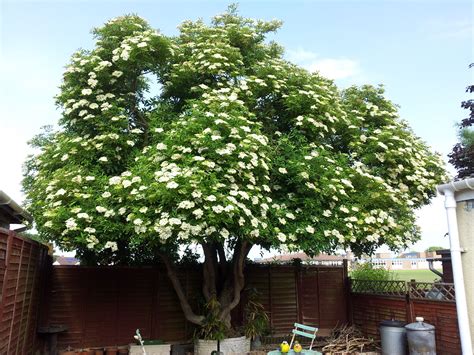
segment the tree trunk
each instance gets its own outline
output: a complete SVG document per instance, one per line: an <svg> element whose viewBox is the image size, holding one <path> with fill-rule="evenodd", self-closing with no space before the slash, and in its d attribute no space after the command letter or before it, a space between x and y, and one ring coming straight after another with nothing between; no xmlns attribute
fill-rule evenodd
<svg viewBox="0 0 474 355"><path fill-rule="evenodd" d="M243 272L246 258L253 245L245 241L238 241L235 246L231 262L225 259L225 253L223 245L218 243L203 243L202 246L205 258L203 266L203 278L202 293L207 302L216 297L220 304L219 319L229 328L231 328L231 311L240 303L240 295L245 285L245 281ZM186 319L192 323L202 326L205 318L204 316L195 314L186 297L176 272L176 268L173 262L164 254L159 253L166 267L168 275L171 281L180 302L180 304Z"/></svg>

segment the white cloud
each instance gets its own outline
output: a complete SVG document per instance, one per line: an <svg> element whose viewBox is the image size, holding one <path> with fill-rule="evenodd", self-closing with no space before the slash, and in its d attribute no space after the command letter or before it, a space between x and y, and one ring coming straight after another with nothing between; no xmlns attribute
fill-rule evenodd
<svg viewBox="0 0 474 355"><path fill-rule="evenodd" d="M308 69L312 72L319 72L322 76L327 77L331 79L343 79L353 77L360 73L359 65L356 61L348 59L324 59L316 60L312 62L308 65Z"/></svg>
<svg viewBox="0 0 474 355"><path fill-rule="evenodd" d="M323 76L335 80L353 78L357 77L361 72L360 66L358 62L352 59L346 58L321 58L316 53L299 48L300 49L288 51L287 56L288 60L302 66L311 72L318 72Z"/></svg>

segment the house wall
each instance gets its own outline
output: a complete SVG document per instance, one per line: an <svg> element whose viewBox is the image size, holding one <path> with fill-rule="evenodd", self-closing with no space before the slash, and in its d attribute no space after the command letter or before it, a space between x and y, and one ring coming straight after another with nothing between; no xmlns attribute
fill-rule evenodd
<svg viewBox="0 0 474 355"><path fill-rule="evenodd" d="M460 243L461 248L465 250L461 255L465 288L470 326L471 338L474 348L474 268L474 199L462 201L457 203L457 210L456 208Z"/></svg>

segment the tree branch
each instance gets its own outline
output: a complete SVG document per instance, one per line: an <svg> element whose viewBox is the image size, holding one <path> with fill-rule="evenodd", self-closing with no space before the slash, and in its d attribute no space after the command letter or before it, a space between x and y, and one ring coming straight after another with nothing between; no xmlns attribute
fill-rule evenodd
<svg viewBox="0 0 474 355"><path fill-rule="evenodd" d="M214 251L210 244L206 243L202 243L202 246L205 257L203 268L203 280L204 278L203 287L203 294L208 302L213 296L215 297L217 293L216 288L216 256Z"/></svg>
<svg viewBox="0 0 474 355"><path fill-rule="evenodd" d="M240 300L240 294L245 285L245 280L243 272L246 258L251 249L253 245L246 241L243 241L237 245L235 251L233 259L233 283L232 288L233 292L228 296L232 295L232 299L227 305L223 306L219 317L223 320L227 319L230 314L231 310L235 308L239 304Z"/></svg>
<svg viewBox="0 0 474 355"><path fill-rule="evenodd" d="M219 256L219 263L222 275L223 275L224 278L226 276L227 262L225 254L225 252L223 244L219 243L215 243L216 248Z"/></svg>
<svg viewBox="0 0 474 355"><path fill-rule="evenodd" d="M158 253L164 263L166 267L168 276L171 281L180 302L182 309L187 320L194 324L202 325L205 316L196 315L193 311L182 288L181 284L177 275L174 263L164 254Z"/></svg>

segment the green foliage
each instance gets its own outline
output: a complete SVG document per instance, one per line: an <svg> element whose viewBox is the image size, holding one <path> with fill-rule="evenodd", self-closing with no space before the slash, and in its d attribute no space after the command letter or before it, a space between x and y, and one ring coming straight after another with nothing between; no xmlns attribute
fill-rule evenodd
<svg viewBox="0 0 474 355"><path fill-rule="evenodd" d="M434 251L446 249L446 248L439 246L432 246L428 247L425 251L426 252L432 252Z"/></svg>
<svg viewBox="0 0 474 355"><path fill-rule="evenodd" d="M367 262L357 264L355 268L351 271L350 276L352 279L359 280L386 281L394 280L394 274L390 271L386 269L374 267L373 263Z"/></svg>
<svg viewBox="0 0 474 355"><path fill-rule="evenodd" d="M354 87L341 91L329 80L286 61L281 47L266 40L266 36L280 27L280 21L268 22L242 18L232 6L227 13L215 17L210 25L200 21L184 21L177 36L166 36L153 29L142 19L134 15L119 17L94 30L96 42L94 49L76 51L66 69L57 103L62 110L61 129L36 138L33 143L40 151L26 162L23 186L40 235L67 250L76 250L81 258L101 264L155 262L157 249L179 259L179 247L206 242L234 245L240 239L266 247L303 250L310 254L350 247L355 253L369 253L384 243L397 250L419 239L414 210L426 204L435 193L435 186L445 180L442 160L423 143L398 116L397 107L384 97L383 88L370 86ZM150 78L157 81L160 88L158 96L150 97Z"/></svg>
<svg viewBox="0 0 474 355"><path fill-rule="evenodd" d="M256 289L252 288L248 290L248 300L244 310L245 314L245 320L244 333L247 338L254 339L258 336L262 336L269 331L269 318L262 304L258 302L259 293Z"/></svg>
<svg viewBox="0 0 474 355"><path fill-rule="evenodd" d="M462 145L463 145L468 148L471 148L474 144L474 129L473 129L469 127L466 127L459 130L459 139Z"/></svg>
<svg viewBox="0 0 474 355"><path fill-rule="evenodd" d="M223 321L219 318L219 313L221 309L216 297L212 297L205 305L205 318L200 328L196 330L195 337L205 340L220 340L225 339L229 330Z"/></svg>
<svg viewBox="0 0 474 355"><path fill-rule="evenodd" d="M458 126L458 137L459 141L453 148L449 156L449 161L456 169L458 173L456 178L461 179L474 176L474 99L472 99L472 94L474 91L474 85L470 84L466 89L466 92L471 95L471 98L461 102L461 107L468 110L468 116L462 120ZM474 67L474 63L470 63L469 68Z"/></svg>

